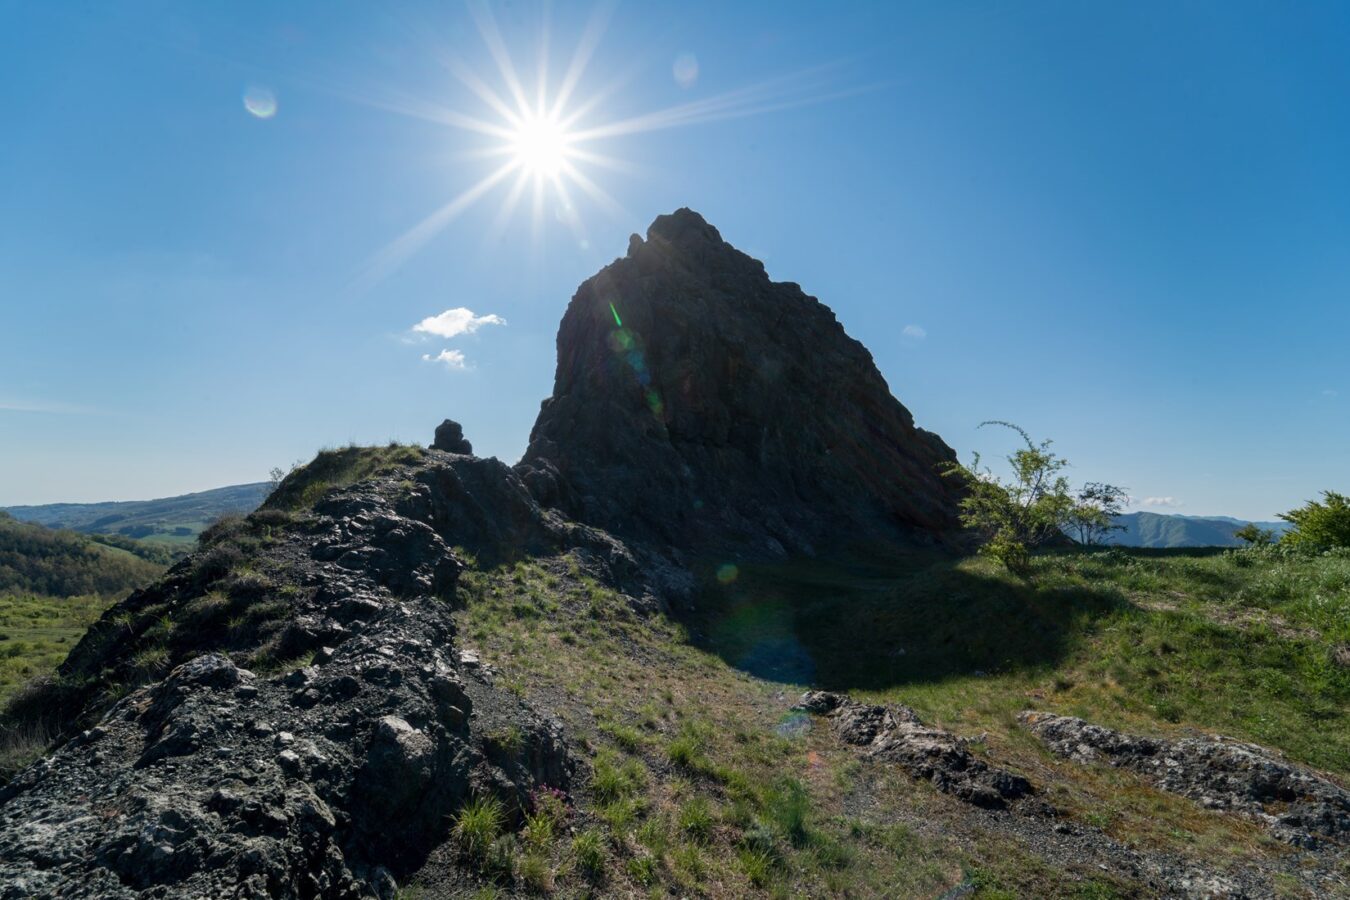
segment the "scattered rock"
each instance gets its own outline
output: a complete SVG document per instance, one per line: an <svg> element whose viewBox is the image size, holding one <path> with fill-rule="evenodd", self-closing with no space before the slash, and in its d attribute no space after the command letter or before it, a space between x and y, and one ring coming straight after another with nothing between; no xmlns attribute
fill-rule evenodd
<svg viewBox="0 0 1350 900"><path fill-rule="evenodd" d="M847 743L865 748L863 752L869 758L896 763L915 777L929 780L940 790L981 807L997 809L1034 792L1025 778L990 766L972 754L964 740L949 732L923 725L915 712L907 707L861 704L837 692L808 691L794 708L831 718L836 732Z"/></svg>
<svg viewBox="0 0 1350 900"><path fill-rule="evenodd" d="M1018 719L1056 754L1081 763L1101 762L1138 772L1159 788L1188 797L1206 808L1241 813L1262 823L1281 839L1306 848L1316 848L1324 839L1345 842L1350 838L1350 792L1310 771L1288 763L1270 749L1217 737L1171 741L1127 734L1088 723L1082 719L1026 710Z"/></svg>

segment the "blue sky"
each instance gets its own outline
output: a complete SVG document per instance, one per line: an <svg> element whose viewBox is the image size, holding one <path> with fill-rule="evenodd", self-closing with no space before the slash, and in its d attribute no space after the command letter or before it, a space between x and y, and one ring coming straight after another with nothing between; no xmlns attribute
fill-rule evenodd
<svg viewBox="0 0 1350 900"><path fill-rule="evenodd" d="M496 184L397 265L390 245L503 163L482 153L503 140L410 114L447 111L503 121L455 72L508 93L471 8L449 3L0 3L0 504L151 497L258 479L329 444L427 439L442 417L458 418L480 453L515 461L552 379L556 325L572 292L660 213L690 205L734 243L833 308L848 331L868 345L897 397L964 456L1010 450L1009 437L975 425L999 417L1055 440L1077 479L1116 481L1157 511L1267 518L1327 488L1349 489L1350 310L1350 7L1343 4L624 3L613 8L567 108L599 96L575 128L638 120L673 127L611 134L577 146L626 163L621 169L577 159L577 168L615 201L603 204L572 183L570 214L547 192L537 220L531 195L503 216L511 179ZM528 90L536 84L541 34L548 34L548 82L557 89L597 7L517 2L489 10ZM452 316L418 333L416 324L457 308L501 322Z"/></svg>

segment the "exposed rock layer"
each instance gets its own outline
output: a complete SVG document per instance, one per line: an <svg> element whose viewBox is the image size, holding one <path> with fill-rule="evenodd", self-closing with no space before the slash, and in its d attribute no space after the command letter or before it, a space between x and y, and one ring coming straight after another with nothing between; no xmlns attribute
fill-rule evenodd
<svg viewBox="0 0 1350 900"><path fill-rule="evenodd" d="M999 808L1032 793L1031 785L1025 778L990 766L972 754L963 740L950 732L924 725L913 710L907 707L861 704L842 694L809 690L798 702L797 709L830 717L837 735L847 743L863 747L866 757L898 764L916 778L928 779L940 790L982 807Z"/></svg>
<svg viewBox="0 0 1350 900"><path fill-rule="evenodd" d="M1207 808L1242 813L1263 823L1282 839L1302 846L1315 847L1325 838L1343 842L1350 838L1350 792L1315 774L1284 761L1264 747L1216 738L1170 741L1127 734L1088 723L1079 718L1029 711L1020 714L1019 720L1057 754L1081 762L1101 762L1138 772L1158 787L1191 798Z"/></svg>
<svg viewBox="0 0 1350 900"><path fill-rule="evenodd" d="M538 497L609 531L686 549L735 549L755 555L875 548L940 540L955 533L957 488L938 473L954 454L937 436L914 426L911 414L893 397L864 346L847 335L828 308L794 284L770 282L762 264L732 247L697 213L686 209L655 219L644 241L634 235L627 254L581 285L566 311L557 337L558 361L553 396L544 403L520 469Z"/></svg>

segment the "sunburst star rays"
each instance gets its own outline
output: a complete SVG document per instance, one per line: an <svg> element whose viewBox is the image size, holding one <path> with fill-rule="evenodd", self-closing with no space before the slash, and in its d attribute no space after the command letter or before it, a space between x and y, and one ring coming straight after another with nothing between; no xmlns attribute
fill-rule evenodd
<svg viewBox="0 0 1350 900"><path fill-rule="evenodd" d="M416 97L364 93L352 99L393 112L430 121L477 136L484 144L462 149L461 158L505 158L502 163L383 247L368 262L357 281L357 288L369 287L391 274L450 224L501 185L504 191L502 202L486 234L490 238L501 237L527 196L534 235L539 238L548 205L581 246L587 246L586 231L576 199L579 195L611 217L628 219L622 205L585 170L636 171L636 167L596 145L631 135L759 114L820 102L871 88L839 89L839 65L818 66L690 102L610 120L598 119L597 109L622 86L619 79L586 96L581 96L582 83L608 22L612 4L598 6L585 27L556 87L549 83L548 26L541 28L534 83L527 86L490 9L482 2L470 2L469 9L501 83L495 86L450 52L437 54L454 77L484 108L474 115Z"/></svg>

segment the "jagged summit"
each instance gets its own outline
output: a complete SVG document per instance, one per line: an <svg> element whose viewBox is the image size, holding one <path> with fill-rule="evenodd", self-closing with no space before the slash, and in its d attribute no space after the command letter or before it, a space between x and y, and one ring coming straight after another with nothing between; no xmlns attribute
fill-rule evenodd
<svg viewBox="0 0 1350 900"><path fill-rule="evenodd" d="M956 532L957 488L938 473L955 455L937 436L915 427L911 413L893 397L867 350L845 332L829 308L793 283L770 281L763 264L731 246L698 212L682 209L653 221L645 241L633 235L626 254L582 284L568 306L557 337L558 361L553 395L545 401L519 469L538 498L584 521L619 533L695 550L732 548L751 553L779 555L943 540Z"/></svg>

